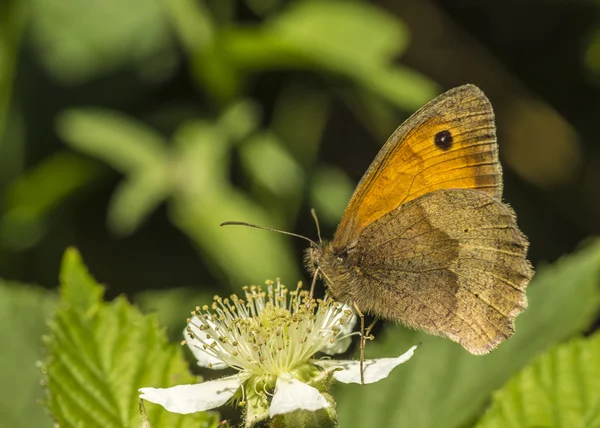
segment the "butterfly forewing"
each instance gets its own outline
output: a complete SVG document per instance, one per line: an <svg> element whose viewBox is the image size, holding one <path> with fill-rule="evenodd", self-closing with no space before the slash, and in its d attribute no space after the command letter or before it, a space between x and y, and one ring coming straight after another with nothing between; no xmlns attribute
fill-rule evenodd
<svg viewBox="0 0 600 428"><path fill-rule="evenodd" d="M498 158L493 111L488 100L481 90L472 85L465 85L442 94L418 111L394 132L375 159L359 183L336 232L333 243L336 248L342 248L351 243L366 226L399 206L433 190L456 188L481 190L500 200L502 195L502 174Z"/></svg>

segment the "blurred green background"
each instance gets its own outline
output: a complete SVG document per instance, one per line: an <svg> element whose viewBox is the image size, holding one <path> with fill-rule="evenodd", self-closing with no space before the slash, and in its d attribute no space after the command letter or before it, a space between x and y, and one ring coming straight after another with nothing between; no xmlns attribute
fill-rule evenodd
<svg viewBox="0 0 600 428"><path fill-rule="evenodd" d="M414 111L443 90L466 83L478 84L490 98L496 112L501 158L505 174L505 199L516 210L520 226L531 240L530 258L536 267L574 250L586 237L600 233L600 147L598 131L600 112L600 3L592 2L525 0L520 2L451 0L355 1L261 0L1 0L0 5L0 270L4 292L19 293L21 306L10 305L15 314L30 310L40 319L39 335L26 330L32 339L26 351L5 347L0 358L3 370L14 361L41 359L38 338L51 303L56 285L62 254L69 245L77 247L94 277L107 286L108 297L124 294L147 311L155 311L175 341L190 309L217 293L228 294L242 286L280 276L289 286L306 277L300 260L307 242L255 229L218 226L222 221L241 220L317 237L309 209L315 207L325 236L331 237L357 181L393 130ZM37 369L32 365L23 369L37 395ZM5 315L9 325L20 319Z"/></svg>

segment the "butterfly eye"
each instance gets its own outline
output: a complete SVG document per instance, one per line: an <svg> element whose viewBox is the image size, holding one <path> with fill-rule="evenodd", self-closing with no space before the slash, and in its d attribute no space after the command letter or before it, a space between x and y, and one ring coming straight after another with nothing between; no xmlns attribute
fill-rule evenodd
<svg viewBox="0 0 600 428"><path fill-rule="evenodd" d="M448 130L444 130L437 133L434 138L434 142L437 147L444 151L445 151L449 150L452 146L453 140L452 134Z"/></svg>

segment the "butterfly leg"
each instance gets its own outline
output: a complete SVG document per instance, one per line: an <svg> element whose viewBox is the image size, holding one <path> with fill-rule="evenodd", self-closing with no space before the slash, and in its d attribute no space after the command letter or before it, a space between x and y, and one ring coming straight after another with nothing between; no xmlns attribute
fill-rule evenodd
<svg viewBox="0 0 600 428"><path fill-rule="evenodd" d="M357 303L353 303L353 306L356 312L360 319L360 370L361 384L365 385L364 378L364 359L365 337L365 323L364 314L360 310L356 304Z"/></svg>
<svg viewBox="0 0 600 428"><path fill-rule="evenodd" d="M372 330L376 324L378 320L376 317L371 324L367 327L365 333L366 339L371 340L375 339L374 338L374 336L370 334Z"/></svg>

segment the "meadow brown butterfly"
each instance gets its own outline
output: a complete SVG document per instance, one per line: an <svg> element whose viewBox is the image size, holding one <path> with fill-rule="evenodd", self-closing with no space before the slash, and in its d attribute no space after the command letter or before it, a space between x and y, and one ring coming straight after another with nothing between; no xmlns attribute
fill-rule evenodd
<svg viewBox="0 0 600 428"><path fill-rule="evenodd" d="M525 289L534 272L526 257L528 242L517 226L513 210L502 202L502 173L499 161L493 110L488 99L480 89L472 85L464 85L442 94L416 112L394 132L360 180L331 242L313 243L306 253L306 262L310 272L321 274L335 298L379 318L396 321L431 334L448 337L474 354L486 354L514 333L514 318L527 307Z"/></svg>
<svg viewBox="0 0 600 428"><path fill-rule="evenodd" d="M401 322L410 327L450 338L474 354L486 354L514 333L514 318L527 307L525 289L534 272L526 257L528 242L517 226L513 210L502 202L502 173L499 161L493 110L487 97L475 85L465 85L443 93L416 112L392 134L358 184L332 240L311 244L304 255L309 272L323 277L331 293L338 300L379 318ZM361 342L361 363L364 338ZM224 224L246 224L237 222L228 222Z"/></svg>

